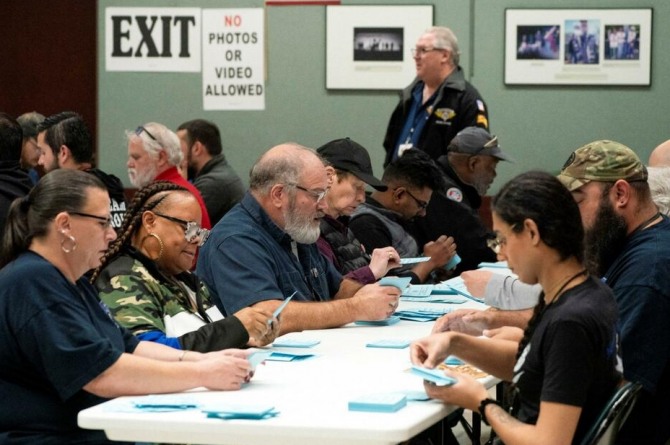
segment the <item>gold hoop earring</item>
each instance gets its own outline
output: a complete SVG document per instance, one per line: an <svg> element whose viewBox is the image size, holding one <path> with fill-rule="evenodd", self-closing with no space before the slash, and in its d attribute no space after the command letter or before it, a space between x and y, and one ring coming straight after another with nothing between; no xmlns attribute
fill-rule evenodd
<svg viewBox="0 0 670 445"><path fill-rule="evenodd" d="M142 239L141 244L144 244L145 240L149 237L155 238L158 241L160 248L157 258L151 260L156 261L160 260L163 254L164 250L164 244L162 240L158 234L152 232L150 233L149 233Z"/></svg>
<svg viewBox="0 0 670 445"><path fill-rule="evenodd" d="M76 250L77 244L76 240L72 235L66 234L64 230L60 230L62 231L60 232L63 237L60 244L62 251L68 254ZM69 241L71 243L71 247L66 247L66 243Z"/></svg>

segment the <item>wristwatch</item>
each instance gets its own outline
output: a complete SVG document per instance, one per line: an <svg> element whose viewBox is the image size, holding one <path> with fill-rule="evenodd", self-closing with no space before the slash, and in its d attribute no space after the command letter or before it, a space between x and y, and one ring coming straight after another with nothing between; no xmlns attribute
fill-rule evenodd
<svg viewBox="0 0 670 445"><path fill-rule="evenodd" d="M486 417L485 410L486 406L490 404L494 404L498 406L502 407L502 405L499 401L489 398L488 398L481 400L478 410L482 420L487 426L491 426L490 425Z"/></svg>

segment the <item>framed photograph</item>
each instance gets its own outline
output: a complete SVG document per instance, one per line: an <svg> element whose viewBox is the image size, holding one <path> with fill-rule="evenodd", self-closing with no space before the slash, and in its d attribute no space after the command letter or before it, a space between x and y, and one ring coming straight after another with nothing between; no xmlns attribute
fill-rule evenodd
<svg viewBox="0 0 670 445"><path fill-rule="evenodd" d="M596 85L651 85L651 62L652 8L638 9L505 9L505 84Z"/></svg>
<svg viewBox="0 0 670 445"><path fill-rule="evenodd" d="M405 87L415 78L415 66L410 50L425 30L433 25L433 5L420 5L416 6L326 6L326 23L327 27L326 42L327 55L326 66L326 88L331 89L352 89L397 90Z"/></svg>

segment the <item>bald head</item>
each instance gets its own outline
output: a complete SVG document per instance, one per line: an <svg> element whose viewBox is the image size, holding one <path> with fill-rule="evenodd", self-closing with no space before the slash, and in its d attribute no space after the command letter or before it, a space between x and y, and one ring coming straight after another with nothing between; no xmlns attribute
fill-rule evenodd
<svg viewBox="0 0 670 445"><path fill-rule="evenodd" d="M649 158L648 166L653 167L661 167L665 166L670 167L670 140L667 140L656 147L652 152Z"/></svg>
<svg viewBox="0 0 670 445"><path fill-rule="evenodd" d="M267 193L274 184L281 183L299 183L301 176L305 173L314 169L325 169L324 163L318 155L313 149L302 146L296 143L289 142L272 147L257 160L250 172L250 188L253 192L262 194Z"/></svg>

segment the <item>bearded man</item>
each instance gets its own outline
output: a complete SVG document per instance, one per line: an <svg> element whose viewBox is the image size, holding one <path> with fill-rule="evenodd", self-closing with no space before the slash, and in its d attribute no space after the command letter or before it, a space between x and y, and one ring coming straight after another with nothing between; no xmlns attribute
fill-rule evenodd
<svg viewBox="0 0 670 445"><path fill-rule="evenodd" d="M326 207L324 198L330 187L326 166L314 150L292 143L287 143L271 148L257 160L250 172L250 187L241 202L228 212L213 229L207 242L200 251L197 272L215 294L218 308L228 315L248 306L256 306L274 312L287 297L295 294L282 313L281 333L311 329L320 329L340 326L358 320L379 320L390 316L397 306L400 291L390 286L368 285L364 286L352 280L343 278L330 261L321 255L316 244L320 234L320 223Z"/></svg>

